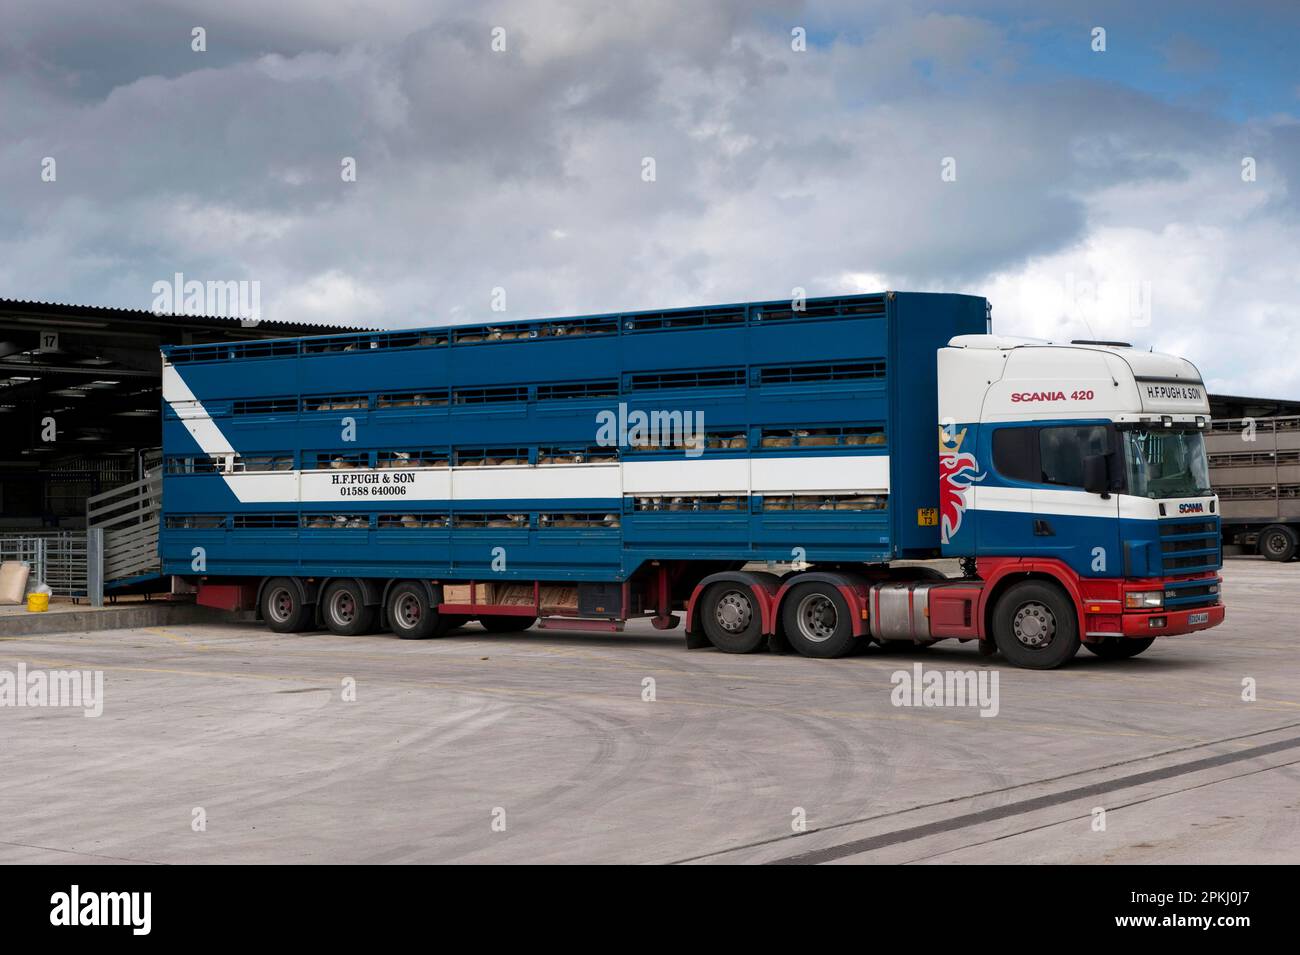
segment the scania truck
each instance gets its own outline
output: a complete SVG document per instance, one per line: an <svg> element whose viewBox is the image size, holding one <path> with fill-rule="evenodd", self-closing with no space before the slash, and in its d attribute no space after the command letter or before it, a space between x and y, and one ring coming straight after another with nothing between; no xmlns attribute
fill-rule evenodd
<svg viewBox="0 0 1300 955"><path fill-rule="evenodd" d="M553 628L619 631L635 617L667 630L684 624L685 644L741 654L767 648L835 658L870 644L924 646L944 638L970 642L1023 668L1057 668L1083 647L1104 658L1135 657L1160 637L1188 634L1221 624L1219 503L1209 487L1205 449L1210 410L1200 373L1187 360L1105 341L1045 342L995 336L986 299L965 294L886 293L163 349L164 487L160 549L165 573L207 607L253 610L277 633L320 628L348 636L385 629L402 638L434 638L474 620L491 633ZM931 558L956 558L960 573L940 574Z"/></svg>

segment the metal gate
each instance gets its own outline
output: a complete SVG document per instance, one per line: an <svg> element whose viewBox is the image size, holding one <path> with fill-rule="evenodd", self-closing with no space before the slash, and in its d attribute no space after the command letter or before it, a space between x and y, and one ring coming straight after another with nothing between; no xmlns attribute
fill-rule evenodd
<svg viewBox="0 0 1300 955"><path fill-rule="evenodd" d="M31 581L45 581L56 596L77 597L87 596L87 536L85 531L47 531L39 532L0 534L0 561L25 561L31 566Z"/></svg>
<svg viewBox="0 0 1300 955"><path fill-rule="evenodd" d="M161 495L161 475L156 471L144 478L87 499L87 527L103 531L103 582L106 590L161 576L161 565L158 548Z"/></svg>

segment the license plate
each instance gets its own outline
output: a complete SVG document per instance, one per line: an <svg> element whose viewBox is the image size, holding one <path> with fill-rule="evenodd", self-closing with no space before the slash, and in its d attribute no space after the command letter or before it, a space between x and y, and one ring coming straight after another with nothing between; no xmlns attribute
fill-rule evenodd
<svg viewBox="0 0 1300 955"><path fill-rule="evenodd" d="M1199 612L1190 614L1188 618L1188 624L1193 625L1205 623L1209 621L1209 612Z"/></svg>

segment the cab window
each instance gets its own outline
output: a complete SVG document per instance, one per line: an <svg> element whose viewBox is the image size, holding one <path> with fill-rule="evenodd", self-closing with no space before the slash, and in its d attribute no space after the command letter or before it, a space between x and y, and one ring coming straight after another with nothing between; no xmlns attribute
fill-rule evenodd
<svg viewBox="0 0 1300 955"><path fill-rule="evenodd" d="M994 468L1005 478L1028 483L1080 488L1084 486L1083 463L1085 456L1105 453L1109 448L1109 427L1104 425L1039 426L1001 427L994 431L992 445Z"/></svg>
<svg viewBox="0 0 1300 955"><path fill-rule="evenodd" d="M1108 449L1108 428L1100 425L1062 426L1040 428L1039 451L1042 483L1079 488L1084 486L1083 461L1088 455L1104 454Z"/></svg>
<svg viewBox="0 0 1300 955"><path fill-rule="evenodd" d="M995 469L1003 476L1009 479L1039 484L1041 475L1038 460L1038 427L1002 427L993 432L993 457Z"/></svg>

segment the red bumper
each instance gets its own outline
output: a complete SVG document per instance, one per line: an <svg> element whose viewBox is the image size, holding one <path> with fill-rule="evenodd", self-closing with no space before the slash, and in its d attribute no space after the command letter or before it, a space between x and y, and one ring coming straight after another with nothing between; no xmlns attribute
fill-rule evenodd
<svg viewBox="0 0 1300 955"><path fill-rule="evenodd" d="M1147 637L1185 634L1207 629L1221 624L1225 616L1225 606L1220 605L1184 610L1157 611L1148 613L1124 613L1121 617L1123 637ZM1152 621L1158 622L1163 619L1164 626L1153 626Z"/></svg>

